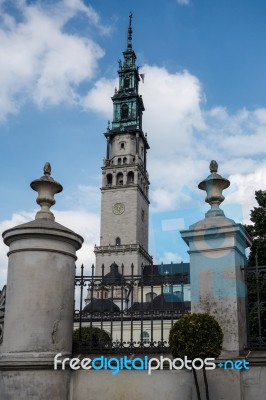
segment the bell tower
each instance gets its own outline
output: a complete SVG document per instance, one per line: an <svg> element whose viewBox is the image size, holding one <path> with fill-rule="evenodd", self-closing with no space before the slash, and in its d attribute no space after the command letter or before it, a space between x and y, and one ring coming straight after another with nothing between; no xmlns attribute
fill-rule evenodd
<svg viewBox="0 0 266 400"><path fill-rule="evenodd" d="M131 264L134 264L134 273L140 273L141 264L145 265L152 264L152 258L148 252L149 183L148 174L146 169L148 144L147 135L142 132L142 114L145 109L142 98L138 91L139 87L140 77L136 61L136 56L132 46L132 12L129 17L129 24L127 38L127 47L123 54L123 61L119 61L118 71L119 81L119 87L115 92L112 98L113 104L113 119L111 127L109 123L105 135L107 144L106 157L103 162L102 171L101 204L101 223L100 246L95 246L96 264L96 273L100 275L102 263L106 268L115 262L119 267L120 271L123 263L125 274L131 274Z"/></svg>

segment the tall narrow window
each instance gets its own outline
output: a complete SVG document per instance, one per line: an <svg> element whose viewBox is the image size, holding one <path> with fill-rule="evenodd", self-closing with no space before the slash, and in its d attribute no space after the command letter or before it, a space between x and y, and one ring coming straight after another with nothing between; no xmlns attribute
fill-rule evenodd
<svg viewBox="0 0 266 400"><path fill-rule="evenodd" d="M116 246L120 246L121 244L121 240L118 236L115 240L115 244Z"/></svg>
<svg viewBox="0 0 266 400"><path fill-rule="evenodd" d="M129 114L129 109L127 104L123 104L121 108L121 119L127 119Z"/></svg>
<svg viewBox="0 0 266 400"><path fill-rule="evenodd" d="M132 171L128 172L127 177L127 184L133 184L134 182L134 173L135 172Z"/></svg>
<svg viewBox="0 0 266 400"><path fill-rule="evenodd" d="M130 79L127 75L127 77L125 77L124 82L124 88L126 88L124 89L129 88L130 84Z"/></svg>
<svg viewBox="0 0 266 400"><path fill-rule="evenodd" d="M119 185L123 185L123 174L122 173L118 173L117 176L117 180L116 184Z"/></svg>
<svg viewBox="0 0 266 400"><path fill-rule="evenodd" d="M107 174L106 178L107 182L107 185L110 186L112 185L112 174Z"/></svg>

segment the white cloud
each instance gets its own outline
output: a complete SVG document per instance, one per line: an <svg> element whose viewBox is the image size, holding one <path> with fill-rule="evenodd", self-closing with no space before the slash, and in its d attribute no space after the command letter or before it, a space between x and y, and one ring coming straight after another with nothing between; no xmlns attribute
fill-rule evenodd
<svg viewBox="0 0 266 400"><path fill-rule="evenodd" d="M68 206L67 210L62 211L54 209L50 210L55 214L55 221L67 227L83 237L84 241L81 249L77 253L78 259L76 263L78 271L82 263L85 266L87 273L93 263L95 263L94 248L94 244L99 244L100 232L100 216L98 211L98 207L100 204L100 189L93 186L83 186L81 185L73 191L73 195L66 194L63 191L62 201L63 199L63 204ZM13 214L9 220L0 221L0 232L2 232L13 227L30 221L34 219L37 209L30 212L21 211ZM8 258L7 257L8 247L0 240L0 289L6 283ZM96 208L94 203L98 203ZM87 210L93 210L91 212Z"/></svg>
<svg viewBox="0 0 266 400"><path fill-rule="evenodd" d="M73 190L68 189L64 190L62 199L62 203L65 209L73 209L74 204L76 209L83 211L89 210L98 214L100 209L100 193L101 193L99 188L100 184L96 186L88 185L78 185L78 187Z"/></svg>
<svg viewBox="0 0 266 400"><path fill-rule="evenodd" d="M200 106L203 96L201 85L198 79L193 75L186 71L171 73L164 68L146 65L141 69L145 74L145 84L140 87L146 109L144 117L144 129L148 127L148 137L152 150L153 157L158 156L161 158L163 156L186 152L191 143L193 129L204 129L204 121L202 117Z"/></svg>
<svg viewBox="0 0 266 400"><path fill-rule="evenodd" d="M165 264L170 264L171 262L176 263L181 263L179 262L184 261L181 256L177 253L169 252L164 252L160 258L156 261L154 262L158 264L162 263Z"/></svg>
<svg viewBox="0 0 266 400"><path fill-rule="evenodd" d="M95 244L99 244L100 232L100 219L98 214L94 214L86 211L76 210L70 210L66 211L58 211L54 213L57 222L71 229L83 237L84 241L82 248L77 252L78 259L77 264L78 265L84 264L85 268L89 268L95 261L94 253L93 252Z"/></svg>
<svg viewBox="0 0 266 400"><path fill-rule="evenodd" d="M190 1L191 0L177 0L177 3L181 5L189 5Z"/></svg>
<svg viewBox="0 0 266 400"><path fill-rule="evenodd" d="M250 211L253 207L257 205L255 198L255 190L266 190L265 176L266 176L266 164L261 164L253 171L245 175L243 174L232 174L229 178L231 184L235 185L236 189L235 191L226 197L226 203L238 204L242 208L243 218L242 222L247 224L250 223Z"/></svg>
<svg viewBox="0 0 266 400"><path fill-rule="evenodd" d="M237 189L229 195L228 202L246 202L243 208L244 220L247 221L250 208L254 205L254 190L264 186L261 172L265 167L266 137L266 109L261 108L251 111L243 108L234 113L229 113L226 108L218 106L208 110L203 104L204 94L200 81L193 75L186 71L171 73L165 68L146 65L141 70L145 75L145 85L140 84L139 90L143 97L146 109L144 114L143 125L144 131L148 130L148 138L151 148L148 155L148 170L150 174L151 188L150 194L151 200L151 211L156 212L167 210L174 210L181 207L202 206L204 202L204 194L198 191L197 184L209 174L209 164L212 159L217 159L219 166L219 171L222 175L231 177L232 183ZM90 108L107 116L111 117L112 103L109 98L113 91L117 81L102 79L95 84L93 92L89 94ZM184 187L190 188L190 193L184 192Z"/></svg>
<svg viewBox="0 0 266 400"><path fill-rule="evenodd" d="M0 73L0 84L1 88L0 101L0 119L4 119L7 114L17 112L24 101L31 100L40 107L47 104L54 105L62 103L76 103L80 101L77 88L82 82L90 80L95 74L98 61L104 55L104 51L91 39L69 34L64 30L65 25L80 12L84 13L92 25L101 32L107 33L109 29L100 24L100 18L93 8L78 0L63 0L49 6L41 3L33 5L28 5L23 1L15 3L19 10L19 22L5 11L2 4L0 24L0 50L1 54Z"/></svg>
<svg viewBox="0 0 266 400"><path fill-rule="evenodd" d="M31 213L27 212L22 212L18 213L14 213L11 218L10 220L5 220L0 222L0 232L3 233L4 231L9 229L13 227L27 222L33 219L34 218L34 214L32 211ZM0 291L4 284L6 284L7 275L8 257L7 258L8 247L4 244L2 240L0 242Z"/></svg>
<svg viewBox="0 0 266 400"><path fill-rule="evenodd" d="M74 231L83 237L84 241L82 248L77 253L78 258L77 262L77 266L79 266L83 263L87 270L88 270L95 261L93 250L94 250L94 245L98 243L100 235L100 221L99 216L100 215L78 210L70 210L66 211L54 211L55 221ZM12 215L11 219L0 222L0 231L2 232L13 227L27 222L35 218L35 212L20 212ZM0 289L6 283L8 258L7 257L8 247L0 240Z"/></svg>
<svg viewBox="0 0 266 400"><path fill-rule="evenodd" d="M105 117L110 118L112 114L112 103L111 98L114 94L114 90L118 83L118 79L109 80L102 78L96 82L94 86L82 100L83 107L88 110L92 110L99 113L104 115Z"/></svg>

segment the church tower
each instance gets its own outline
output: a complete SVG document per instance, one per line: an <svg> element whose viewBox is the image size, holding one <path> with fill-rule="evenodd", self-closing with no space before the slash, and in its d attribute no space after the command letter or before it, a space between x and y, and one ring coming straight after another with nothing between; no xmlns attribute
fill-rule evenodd
<svg viewBox="0 0 266 400"><path fill-rule="evenodd" d="M131 266L133 262L135 274L140 273L141 265L152 264L152 258L148 252L149 194L149 183L148 174L146 169L148 144L147 135L142 132L142 116L144 109L142 97L138 92L140 77L136 63L136 56L132 46L132 14L130 14L126 49L123 53L123 61L119 61L118 73L119 77L119 87L115 92L112 98L113 104L113 120L110 128L109 123L105 135L107 143L106 157L103 162L102 171L101 206L101 223L100 246L95 246L96 264L96 273L101 275L101 265L104 264L106 273L111 264L116 263L121 273L121 265L124 264L124 274L131 274Z"/></svg>

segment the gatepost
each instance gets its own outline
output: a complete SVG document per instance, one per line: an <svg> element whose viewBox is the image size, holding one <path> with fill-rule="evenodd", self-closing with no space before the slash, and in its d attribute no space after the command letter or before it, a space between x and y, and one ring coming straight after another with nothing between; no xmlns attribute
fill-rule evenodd
<svg viewBox="0 0 266 400"><path fill-rule="evenodd" d="M15 227L4 232L3 236L4 242L9 248L8 256L9 258L5 308L3 342L0 348L0 369L2 369L0 384L1 400L32 399L45 400L58 399L68 399L69 393L70 371L53 371L53 357L59 352L65 355L70 355L72 351L75 264L76 252L82 245L83 240L81 236L54 221L54 216L49 208L55 203L54 194L62 191L63 187L51 177L51 164L46 163L44 169L44 175L31 183L32 189L38 192L37 202L41 207L33 221Z"/></svg>
<svg viewBox="0 0 266 400"><path fill-rule="evenodd" d="M251 245L251 239L242 225L226 217L219 206L224 199L222 191L231 185L229 181L217 173L218 166L215 160L210 163L210 175L199 184L199 188L207 192L206 200L212 207L205 215L204 219L190 226L188 230L181 231L182 237L189 247L191 283L191 312L207 312L214 316L220 324L224 334L223 353L227 358L240 356L246 346L246 289L243 270L246 263L245 249Z"/></svg>

